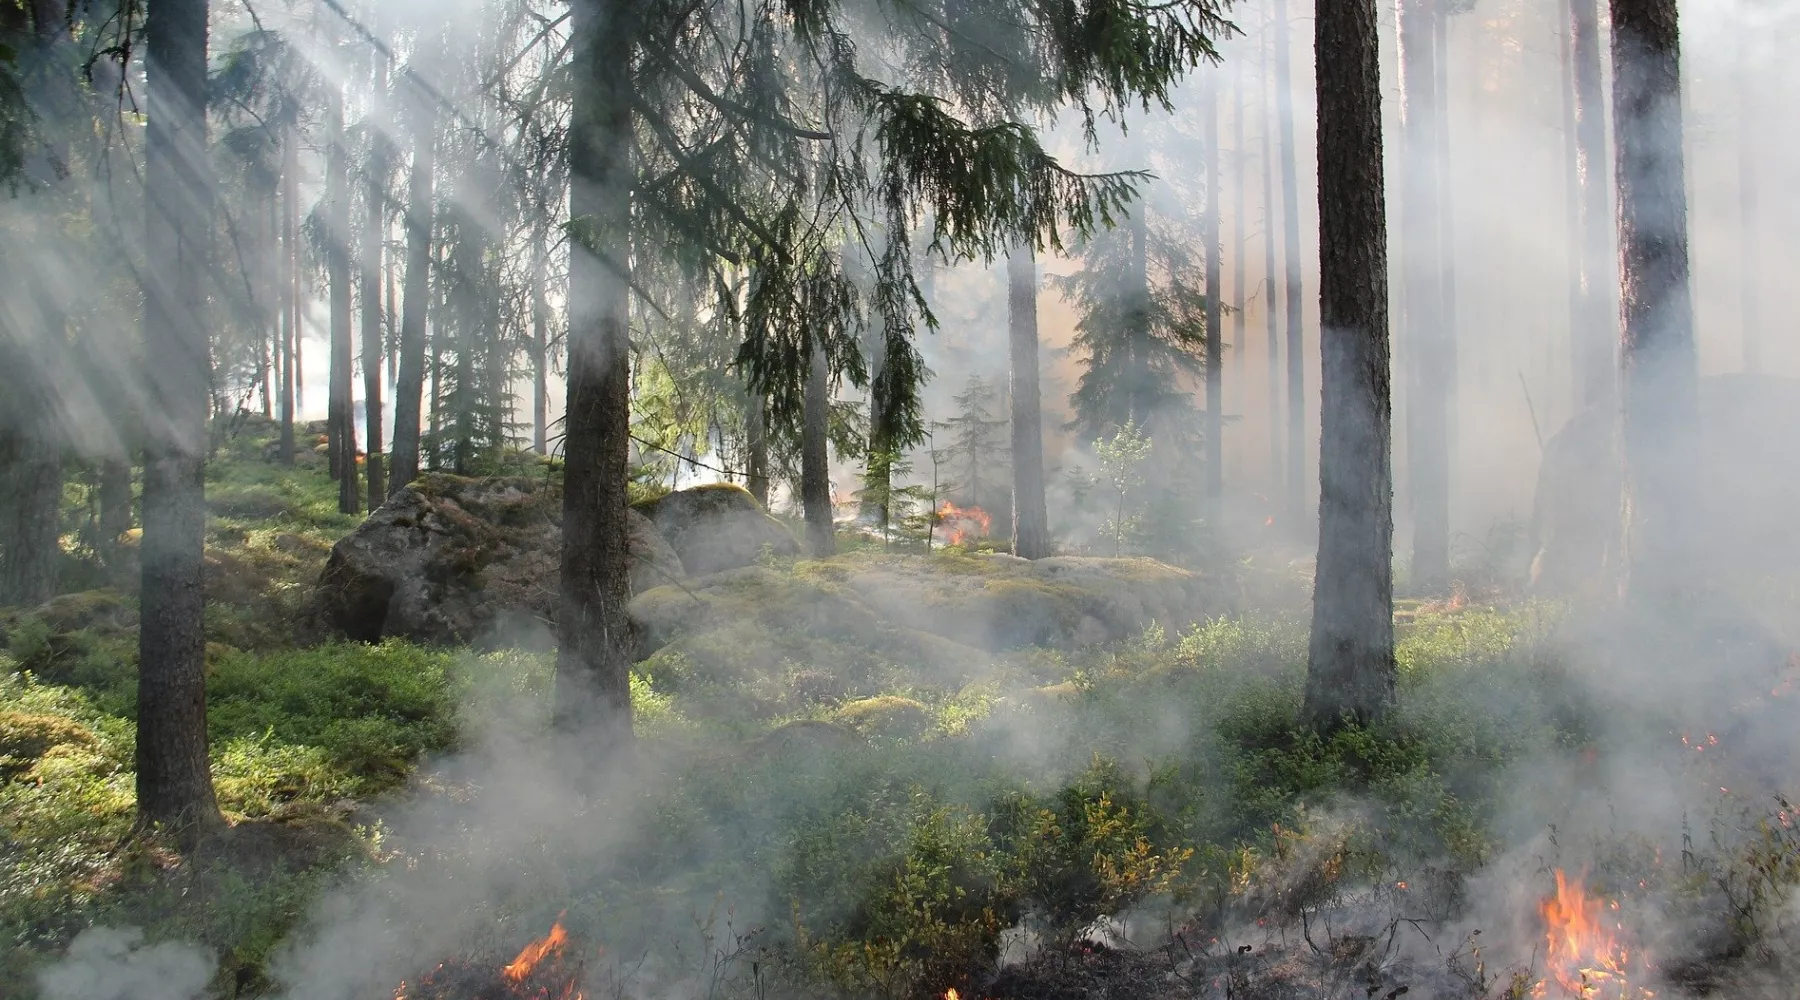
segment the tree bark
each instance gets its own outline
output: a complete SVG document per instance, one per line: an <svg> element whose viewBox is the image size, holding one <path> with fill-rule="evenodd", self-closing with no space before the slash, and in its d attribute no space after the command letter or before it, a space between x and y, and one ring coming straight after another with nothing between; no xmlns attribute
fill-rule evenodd
<svg viewBox="0 0 1800 1000"><path fill-rule="evenodd" d="M1312 726L1327 729L1349 722L1365 724L1380 716L1393 699L1396 679L1392 611L1392 524L1390 363L1387 307L1388 289L1378 30L1375 0L1319 4L1314 21L1317 63L1322 375L1321 488L1319 542L1304 711Z"/></svg>
<svg viewBox="0 0 1800 1000"><path fill-rule="evenodd" d="M365 212L361 267L362 312L361 319L362 354L365 401L365 443L368 509L372 512L381 506L387 494L383 464L383 392L382 371L383 349L383 250L385 233L388 166L388 146L382 126L386 118L378 113L372 117L376 126L372 131L365 181ZM374 86L378 103L387 86L386 65L378 64Z"/></svg>
<svg viewBox="0 0 1800 1000"><path fill-rule="evenodd" d="M1291 89L1289 24L1285 0L1274 0L1276 97L1282 167L1281 179L1284 225L1287 388L1287 504L1291 520L1297 528L1306 516L1305 485L1306 432L1301 254L1293 105Z"/></svg>
<svg viewBox="0 0 1800 1000"><path fill-rule="evenodd" d="M1399 24L1402 75L1403 153L1402 239L1404 327L1409 349L1408 464L1413 527L1413 584L1420 592L1438 592L1449 583L1449 385L1453 378L1446 352L1441 279L1442 202L1438 193L1438 151L1434 131L1437 112L1433 0L1402 0Z"/></svg>
<svg viewBox="0 0 1800 1000"><path fill-rule="evenodd" d="M1736 81L1738 109L1737 154L1740 225L1740 262L1739 266L1742 368L1752 373L1762 370L1761 342L1764 320L1759 292L1759 271L1762 258L1762 225L1759 217L1757 165L1759 145L1757 131L1760 124L1756 111L1752 73L1760 63L1754 39L1755 25L1741 24Z"/></svg>
<svg viewBox="0 0 1800 1000"><path fill-rule="evenodd" d="M145 174L148 208L144 351L154 418L146 422L136 762L138 824L166 824L191 837L221 823L209 770L203 635L204 474L209 342L202 308L201 278L210 239L212 210L206 134L207 5L204 0L158 0L148 6L146 29L149 98Z"/></svg>
<svg viewBox="0 0 1800 1000"><path fill-rule="evenodd" d="M769 465L769 447L766 398L760 389L751 387L746 402L746 446L745 475L747 488L760 505L766 509L769 501L770 488Z"/></svg>
<svg viewBox="0 0 1800 1000"><path fill-rule="evenodd" d="M1246 293L1246 217L1247 211L1245 126L1246 108L1244 80L1245 58L1233 59L1233 141L1231 161L1232 171L1233 213L1232 242L1233 284L1231 301L1233 333L1232 341L1234 377L1236 384L1242 386L1245 363L1247 330L1245 313Z"/></svg>
<svg viewBox="0 0 1800 1000"><path fill-rule="evenodd" d="M1457 333L1456 288L1456 203L1451 156L1450 125L1453 118L1449 102L1447 77L1449 16L1447 0L1437 0L1432 4L1435 54L1434 121L1432 130L1436 146L1437 193L1439 206L1441 256L1438 265L1442 346L1445 377L1446 410L1445 425L1447 475L1454 481L1460 413L1460 350Z"/></svg>
<svg viewBox="0 0 1800 1000"><path fill-rule="evenodd" d="M802 500L809 554L817 559L835 553L835 535L829 471L828 437L829 433L829 378L828 361L823 344L813 343L810 349L810 370L804 389L802 424Z"/></svg>
<svg viewBox="0 0 1800 1000"><path fill-rule="evenodd" d="M1223 350L1220 300L1221 290L1221 214L1218 111L1219 96L1210 71L1203 87L1202 132L1207 205L1204 223L1205 255L1204 263L1206 340L1204 345L1207 419L1206 427L1205 516L1208 530L1217 532L1222 509L1223 477Z"/></svg>
<svg viewBox="0 0 1800 1000"><path fill-rule="evenodd" d="M295 411L298 368L299 306L297 141L297 130L290 125L282 137L282 250L278 265L280 286L282 375L280 394L280 421L278 454L281 464L291 467L295 460Z"/></svg>
<svg viewBox="0 0 1800 1000"><path fill-rule="evenodd" d="M426 330L431 298L430 269L433 225L436 105L416 81L411 84L413 149L405 223L407 240L404 294L396 385L393 459L389 485L390 497L419 477L426 348Z"/></svg>
<svg viewBox="0 0 1800 1000"><path fill-rule="evenodd" d="M348 155L344 140L342 84L329 84L326 89L326 231L331 347L329 377L329 413L333 471L339 482L339 512L353 515L360 510L353 405L352 295L349 250L351 234L349 204Z"/></svg>
<svg viewBox="0 0 1800 1000"><path fill-rule="evenodd" d="M1575 336L1576 346L1575 369L1579 379L1579 406L1610 405L1616 397L1617 371L1615 348L1619 318L1614 306L1616 261L1611 230L1614 221L1603 166L1606 159L1606 131L1597 0L1571 0L1572 19L1570 28L1576 92L1575 121L1579 183L1578 206L1582 235L1580 258L1582 292Z"/></svg>
<svg viewBox="0 0 1800 1000"><path fill-rule="evenodd" d="M548 373L550 309L547 293L548 252L545 243L545 235L539 227L533 232L531 286L532 302L532 324L531 357L533 372L532 418L533 422L533 446L536 454L548 456Z"/></svg>
<svg viewBox="0 0 1800 1000"><path fill-rule="evenodd" d="M1129 215L1132 261L1126 292L1131 298L1132 307L1128 316L1126 373L1124 390L1127 395L1127 412L1129 421L1142 432L1151 417L1150 366L1150 294L1148 270L1148 244L1147 219L1150 209L1147 199L1142 199Z"/></svg>
<svg viewBox="0 0 1800 1000"><path fill-rule="evenodd" d="M1634 606L1656 613L1676 612L1696 570L1695 517L1699 469L1697 362L1690 291L1678 24L1675 0L1612 0L1616 179L1619 193L1620 278L1623 326L1623 439L1625 466L1627 593Z"/></svg>
<svg viewBox="0 0 1800 1000"><path fill-rule="evenodd" d="M578 729L601 750L621 748L632 738L630 671L634 640L629 616L627 489L630 443L630 397L628 281L633 80L630 73L632 45L643 0L575 0L572 12L576 88L570 130L571 216L584 223L582 238L571 241L565 478L559 614L560 641L555 688L557 725L568 732Z"/></svg>
<svg viewBox="0 0 1800 1000"><path fill-rule="evenodd" d="M55 596L60 559L60 520L63 478L61 438L51 386L42 384L49 376L29 359L7 350L8 370L24 384L7 400L0 421L0 606L32 606ZM42 320L52 322L63 319L60 309L43 313ZM44 336L57 335L46 328Z"/></svg>
<svg viewBox="0 0 1800 1000"><path fill-rule="evenodd" d="M1268 402L1268 424L1270 443L1270 506L1278 506L1284 493L1284 454L1280 309L1277 299L1277 228L1279 217L1274 191L1276 169L1271 136L1276 127L1276 114L1271 103L1274 98L1269 76L1270 62L1268 48L1267 44L1258 50L1262 60L1259 66L1260 108L1263 117L1260 139L1262 182L1262 203L1264 211L1264 287L1266 311Z"/></svg>
<svg viewBox="0 0 1800 1000"><path fill-rule="evenodd" d="M1013 472L1012 553L1025 559L1038 559L1051 555L1047 515L1042 429L1039 339L1037 310L1038 286L1034 253L1030 247L1017 247L1008 258L1011 448Z"/></svg>

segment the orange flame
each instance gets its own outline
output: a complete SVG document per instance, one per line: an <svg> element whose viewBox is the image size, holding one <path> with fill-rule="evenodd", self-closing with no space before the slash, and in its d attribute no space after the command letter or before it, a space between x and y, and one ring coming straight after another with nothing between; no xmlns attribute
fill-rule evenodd
<svg viewBox="0 0 1800 1000"><path fill-rule="evenodd" d="M567 934L559 916L548 935L527 945L511 963L503 968L502 973L508 981L517 984L527 978L541 961L550 956L560 956L567 942Z"/></svg>
<svg viewBox="0 0 1800 1000"><path fill-rule="evenodd" d="M1546 925L1547 957L1550 976L1566 995L1581 1000L1648 1000L1656 995L1652 991L1630 985L1629 976L1633 955L1617 934L1622 928L1616 920L1609 926L1601 922L1605 908L1617 913L1619 903L1604 904L1598 899L1587 895L1580 879L1569 879L1562 869L1555 871L1556 893L1542 902L1539 908ZM1536 984L1533 997L1549 997L1549 978Z"/></svg>
<svg viewBox="0 0 1800 1000"><path fill-rule="evenodd" d="M937 521L948 528L946 545L959 545L973 537L980 537L987 534L991 526L992 517L978 506L960 507L946 500L936 511Z"/></svg>

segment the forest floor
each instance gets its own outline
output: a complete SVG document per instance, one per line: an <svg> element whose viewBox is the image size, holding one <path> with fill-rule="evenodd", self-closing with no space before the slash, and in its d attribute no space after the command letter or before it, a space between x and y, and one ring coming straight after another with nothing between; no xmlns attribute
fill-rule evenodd
<svg viewBox="0 0 1800 1000"><path fill-rule="evenodd" d="M1774 625L1751 660L1713 650L1716 698L1652 698L1616 656L1595 654L1586 618L1496 589L1402 609L1398 708L1378 726L1319 737L1296 725L1306 656L1305 590L1273 567L1254 589L1256 606L1102 645L933 655L879 627L847 629L798 613L673 638L632 678L639 742L630 762L605 768L546 736L553 655L542 649L473 650L329 641L310 624L311 589L333 541L355 527L316 460L288 470L266 461L267 440L253 434L230 440L209 470L208 687L215 780L231 831L191 854L131 833L136 604L128 581L0 616L0 997L36 997L90 927L133 928L111 960L150 969L158 941L202 955L207 996L666 997L1292 997L1791 996L1800 836L1777 786L1792 774L1789 691L1797 672ZM797 586L831 576L832 565L791 559L762 569ZM1755 618L1792 622L1789 589L1759 586ZM923 572L971 573L971 558L955 553L920 558ZM1220 572L1262 573L1252 552Z"/></svg>

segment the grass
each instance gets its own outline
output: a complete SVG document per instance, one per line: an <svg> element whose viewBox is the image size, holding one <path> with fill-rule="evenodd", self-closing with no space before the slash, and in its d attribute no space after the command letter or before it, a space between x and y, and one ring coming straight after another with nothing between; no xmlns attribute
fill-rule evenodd
<svg viewBox="0 0 1800 1000"><path fill-rule="evenodd" d="M1098 918L1132 908L1206 926L1285 919L1427 865L1477 873L1512 845L1499 820L1521 769L1546 756L1575 757L1609 740L1582 685L1563 670L1553 635L1561 610L1536 606L1410 606L1399 624L1400 707L1378 726L1318 736L1297 725L1306 651L1305 622L1280 610L1146 632L1133 641L1069 651L1029 648L990 655L915 641L877 623L815 622L783 608L669 643L631 681L647 782L620 796L561 795L554 758L520 769L544 750L552 661L547 655L321 641L294 624L331 540L351 528L321 470L270 466L248 436L211 467L209 538L233 592L209 611L208 695L215 782L232 834L185 858L154 838L130 838L136 613L130 592L91 591L0 619L0 996L32 997L34 973L86 926L141 926L151 939L193 942L222 958L214 993L229 996L243 980L263 989L271 958L329 892L389 902L391 922L438 930L464 920L498 956L566 909L572 932L626 954L699 964L728 993L781 981L798 990L903 998L976 982L1013 926L1065 943ZM1800 839L1785 808L1778 817L1740 816L1737 833L1674 863L1644 852L1618 855L1608 885L1665 884L1697 912L1730 914L1722 932L1739 954L1782 954L1778 925L1800 876ZM458 913L412 903L422 886L483 885ZM833 563L765 565L794 589L832 585ZM540 815L484 814L483 795L541 791ZM932 570L968 575L977 561L950 552ZM494 734L518 746L504 761L491 756Z"/></svg>

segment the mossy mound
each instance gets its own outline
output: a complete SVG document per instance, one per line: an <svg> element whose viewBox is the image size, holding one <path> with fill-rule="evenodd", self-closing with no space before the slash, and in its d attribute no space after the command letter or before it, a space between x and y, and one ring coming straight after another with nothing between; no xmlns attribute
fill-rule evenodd
<svg viewBox="0 0 1800 1000"><path fill-rule="evenodd" d="M734 484L718 483L677 491L634 504L632 508L650 519L678 556L687 574L701 575L753 565L765 553L776 556L797 556L800 546L785 526L768 515L748 491Z"/></svg>

